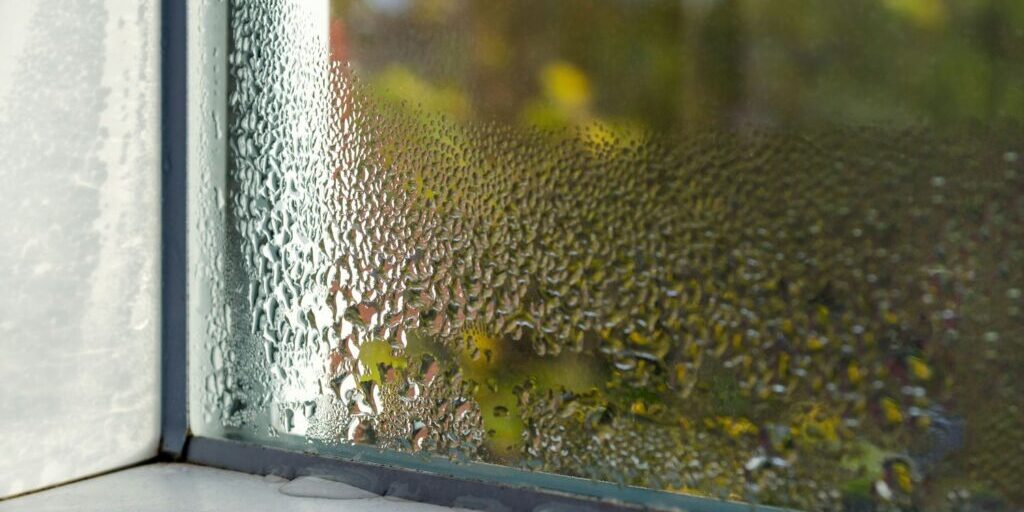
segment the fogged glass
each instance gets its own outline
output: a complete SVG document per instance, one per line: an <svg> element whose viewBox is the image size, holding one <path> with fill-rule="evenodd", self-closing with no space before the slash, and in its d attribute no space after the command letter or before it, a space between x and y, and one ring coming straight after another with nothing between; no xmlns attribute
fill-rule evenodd
<svg viewBox="0 0 1024 512"><path fill-rule="evenodd" d="M1012 509L1024 506L1024 380L1024 196L1024 3L992 0L858 0L847 2L723 0L410 1L263 2L235 0L230 12L228 174L223 186L208 184L201 279L210 282L200 374L202 431L332 454L356 444L472 464L488 463L682 493L813 509Z"/></svg>
<svg viewBox="0 0 1024 512"><path fill-rule="evenodd" d="M25 510L32 505L6 499L141 463L158 455L160 440L161 215L160 211L160 4L154 0L45 1L27 2L0 0L0 510ZM51 502L35 508L60 508Z"/></svg>

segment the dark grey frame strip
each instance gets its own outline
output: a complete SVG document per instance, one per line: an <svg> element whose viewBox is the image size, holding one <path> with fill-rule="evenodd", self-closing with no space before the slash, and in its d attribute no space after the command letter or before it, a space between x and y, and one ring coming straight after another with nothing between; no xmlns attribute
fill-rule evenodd
<svg viewBox="0 0 1024 512"><path fill-rule="evenodd" d="M162 0L161 5L161 120L162 124L161 235L161 428L160 453L163 459L179 460L183 454L187 437L187 264L187 105L187 0Z"/></svg>
<svg viewBox="0 0 1024 512"><path fill-rule="evenodd" d="M444 506L494 511L591 511L684 510L694 512L778 511L782 509L623 486L610 483L481 464L474 466L481 473L478 479L456 477L400 466L296 452L240 441L193 437L187 445L186 460L192 463L255 474L272 474L291 479L301 476L317 476L344 483L383 495ZM544 481L543 487L508 482L527 479ZM513 476L518 473L525 474L523 479L507 479L500 476Z"/></svg>

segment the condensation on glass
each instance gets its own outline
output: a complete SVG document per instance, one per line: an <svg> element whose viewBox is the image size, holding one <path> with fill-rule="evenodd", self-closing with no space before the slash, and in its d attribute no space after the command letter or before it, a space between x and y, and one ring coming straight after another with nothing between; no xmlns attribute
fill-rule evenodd
<svg viewBox="0 0 1024 512"><path fill-rule="evenodd" d="M236 0L230 8L226 179L203 175L200 219L201 361L195 376L197 432L328 452L356 445L472 463L488 463L682 493L811 509L938 508L1024 507L1024 386L1024 136L1024 6L1001 1L859 0L854 2L650 1L595 0L499 2L382 0L302 2Z"/></svg>

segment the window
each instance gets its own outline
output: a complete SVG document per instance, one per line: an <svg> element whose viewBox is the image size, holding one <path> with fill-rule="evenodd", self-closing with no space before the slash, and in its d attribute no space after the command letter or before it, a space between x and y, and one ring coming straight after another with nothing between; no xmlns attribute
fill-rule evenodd
<svg viewBox="0 0 1024 512"><path fill-rule="evenodd" d="M810 509L1019 507L1024 448L1020 402L1024 331L1024 165L1020 123L1024 113L1024 7L1000 1L862 0L845 3L808 2L591 0L498 2L384 0L301 2L235 0L227 13L228 46L207 44L193 125L205 142L191 181L190 426L199 439L224 439L448 475L666 506L715 507L725 500Z"/></svg>

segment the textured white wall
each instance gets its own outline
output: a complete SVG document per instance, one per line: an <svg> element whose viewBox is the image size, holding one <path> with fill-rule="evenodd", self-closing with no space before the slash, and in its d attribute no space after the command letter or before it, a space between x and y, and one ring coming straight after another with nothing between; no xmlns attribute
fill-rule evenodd
<svg viewBox="0 0 1024 512"><path fill-rule="evenodd" d="M159 432L159 5L158 0L0 0L0 498L140 461L156 454Z"/></svg>

